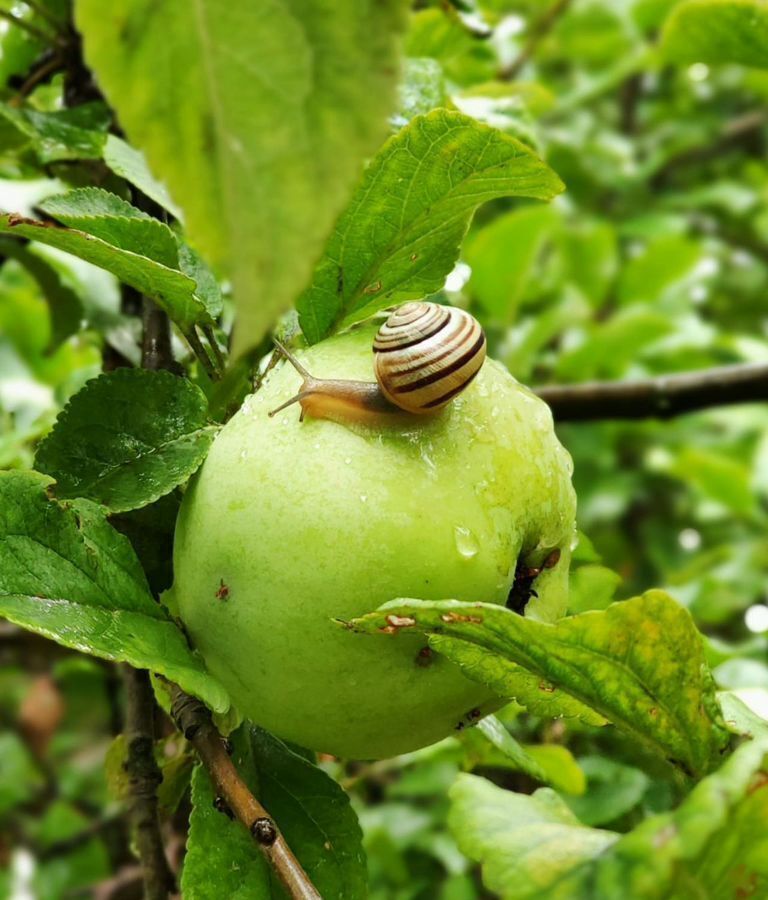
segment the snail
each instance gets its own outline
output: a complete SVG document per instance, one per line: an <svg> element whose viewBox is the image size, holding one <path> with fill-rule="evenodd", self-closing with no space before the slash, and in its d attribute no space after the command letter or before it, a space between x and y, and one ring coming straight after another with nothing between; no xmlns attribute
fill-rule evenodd
<svg viewBox="0 0 768 900"><path fill-rule="evenodd" d="M428 302L408 302L395 310L377 332L373 343L375 382L314 378L283 345L275 341L279 349L304 379L300 392L268 414L272 416L296 402L302 406L301 419L305 415L345 422L380 424L402 417L403 413L420 415L436 413L466 387L478 373L486 357L486 340L483 330L475 318L465 311Z"/></svg>

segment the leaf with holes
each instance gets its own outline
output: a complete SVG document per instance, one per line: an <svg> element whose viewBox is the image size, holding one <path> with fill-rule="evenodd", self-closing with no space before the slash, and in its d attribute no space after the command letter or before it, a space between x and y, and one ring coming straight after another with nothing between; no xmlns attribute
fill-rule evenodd
<svg viewBox="0 0 768 900"><path fill-rule="evenodd" d="M190 649L183 634L164 608L152 598L143 571L128 541L107 523L103 510L88 500L59 501L49 496L50 480L36 473L4 472L0 474L0 616L68 647L106 659L125 662L165 675L221 713L229 709L229 698L220 683L206 672L201 661Z"/></svg>
<svg viewBox="0 0 768 900"><path fill-rule="evenodd" d="M614 604L605 610L588 612L560 620L554 626L528 619L499 606L481 603L393 601L374 613L348 623L354 630L368 633L393 632L387 618L402 617L415 624L408 626L429 636L430 645L460 666L468 676L486 684L502 696L519 697L517 671L509 665L514 664L541 681L544 689L552 694L564 694L600 714L640 744L691 777L700 777L716 766L728 740L710 672L705 664L702 640L689 613L663 591L651 591L640 597Z"/></svg>
<svg viewBox="0 0 768 900"><path fill-rule="evenodd" d="M301 327L310 344L318 341L340 327L408 299L421 298L440 289L458 257L459 247L476 208L483 203L502 196L521 196L549 200L564 188L559 179L529 148L504 134L460 113L438 110L414 119L386 143L369 166L360 185L336 227L315 270L311 284L298 301Z"/></svg>
<svg viewBox="0 0 768 900"><path fill-rule="evenodd" d="M217 431L207 420L207 402L201 390L190 382L166 372L134 369L119 369L91 381L72 398L59 416L51 433L38 448L35 462L38 469L56 479L56 495L61 498L83 497L99 502L116 513L146 506L188 479L201 464Z"/></svg>

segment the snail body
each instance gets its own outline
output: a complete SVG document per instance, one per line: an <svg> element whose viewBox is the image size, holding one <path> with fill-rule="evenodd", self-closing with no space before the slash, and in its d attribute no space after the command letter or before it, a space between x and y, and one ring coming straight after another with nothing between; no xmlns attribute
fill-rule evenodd
<svg viewBox="0 0 768 900"><path fill-rule="evenodd" d="M396 309L378 331L373 343L375 382L315 378L277 341L278 347L304 379L301 390L288 401L270 412L271 416L297 401L302 406L302 416L372 424L384 424L407 415L428 415L439 411L470 383L482 367L486 354L486 339L480 324L466 311L429 302L410 302Z"/></svg>

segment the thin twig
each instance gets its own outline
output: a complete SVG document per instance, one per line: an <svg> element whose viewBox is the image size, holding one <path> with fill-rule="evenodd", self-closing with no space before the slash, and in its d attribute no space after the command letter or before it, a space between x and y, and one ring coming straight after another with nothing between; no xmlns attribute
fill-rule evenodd
<svg viewBox="0 0 768 900"><path fill-rule="evenodd" d="M142 320L143 324L142 341L142 368L153 370L164 369L179 374L182 370L181 366L174 360L172 351L170 323L167 314L160 310L152 300L145 296L142 300Z"/></svg>
<svg viewBox="0 0 768 900"><path fill-rule="evenodd" d="M109 831L118 827L125 829L122 820L122 814L118 812L93 820L81 830L68 837L60 839L43 847L35 848L35 854L39 861L45 861L70 853L74 850L90 842L94 837L103 836Z"/></svg>
<svg viewBox="0 0 768 900"><path fill-rule="evenodd" d="M621 131L628 136L634 135L637 130L637 115L639 102L642 97L644 72L635 72L626 78L621 87L619 98L620 105L619 122Z"/></svg>
<svg viewBox="0 0 768 900"><path fill-rule="evenodd" d="M760 108L745 113L725 123L717 135L709 138L706 143L700 144L684 149L668 159L654 172L650 173L650 186L655 189L662 187L670 176L680 171L687 172L692 165L720 159L723 154L743 142L747 138L759 133L768 123L768 112Z"/></svg>
<svg viewBox="0 0 768 900"><path fill-rule="evenodd" d="M172 715L180 730L193 746L211 778L217 792L224 800L234 815L249 832L293 900L321 900L321 896L314 887L267 811L253 795L241 777L229 756L223 739L213 724L210 713L202 703L184 692L176 685L171 685Z"/></svg>
<svg viewBox="0 0 768 900"><path fill-rule="evenodd" d="M500 81L510 81L515 79L520 71L535 53L539 45L554 27L557 21L567 10L573 0L558 0L545 11L530 27L528 40L517 57L508 64L500 69L497 76Z"/></svg>
<svg viewBox="0 0 768 900"><path fill-rule="evenodd" d="M182 332L184 336L199 361L212 381L216 381L220 379L221 373L206 350L193 326L189 329Z"/></svg>
<svg viewBox="0 0 768 900"><path fill-rule="evenodd" d="M768 401L768 363L726 366L705 370L633 381L593 382L571 385L544 386L533 390L551 407L555 420L560 422L620 419L668 418L712 407L739 403Z"/></svg>
<svg viewBox="0 0 768 900"><path fill-rule="evenodd" d="M213 327L209 325L202 326L202 330L212 350L217 368L220 372L224 371L226 364L225 360L218 343Z"/></svg>
<svg viewBox="0 0 768 900"><path fill-rule="evenodd" d="M65 63L63 56L47 48L22 79L9 79L9 84L17 89L17 94L9 102L10 106L18 107L22 105L25 98L29 96L38 85L44 82L57 72L64 69Z"/></svg>
<svg viewBox="0 0 768 900"><path fill-rule="evenodd" d="M143 874L145 900L165 900L174 888L174 879L165 855L159 820L157 788L163 779L154 755L154 717L155 701L148 673L125 665L123 672L126 694L126 711L125 734L127 746L127 756L124 767L130 779L130 798L129 812Z"/></svg>
<svg viewBox="0 0 768 900"><path fill-rule="evenodd" d="M15 26L26 32L31 36L47 45L57 42L57 37L46 32L10 11L2 9L0 9L0 18L5 19Z"/></svg>

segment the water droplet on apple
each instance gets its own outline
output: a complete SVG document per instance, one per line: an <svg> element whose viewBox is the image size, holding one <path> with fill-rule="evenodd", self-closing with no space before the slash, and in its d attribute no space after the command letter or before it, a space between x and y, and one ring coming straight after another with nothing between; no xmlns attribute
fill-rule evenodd
<svg viewBox="0 0 768 900"><path fill-rule="evenodd" d="M463 526L455 526L454 533L455 541L457 549L460 555L466 559L470 559L477 555L479 548L479 543L476 537L470 529Z"/></svg>

